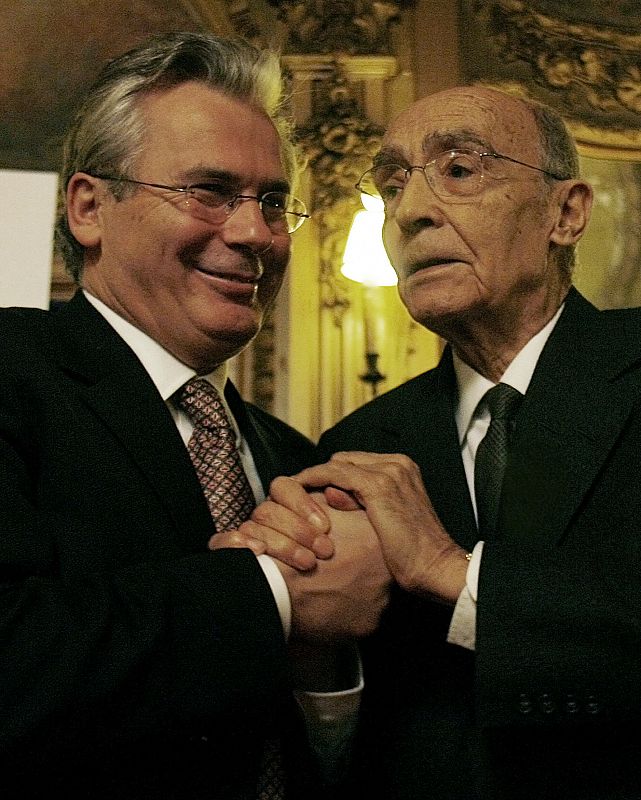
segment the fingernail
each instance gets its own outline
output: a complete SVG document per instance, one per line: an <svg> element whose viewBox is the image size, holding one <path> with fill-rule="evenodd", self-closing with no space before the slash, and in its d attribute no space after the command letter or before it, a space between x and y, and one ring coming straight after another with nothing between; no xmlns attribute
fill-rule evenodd
<svg viewBox="0 0 641 800"><path fill-rule="evenodd" d="M317 557L324 558L328 558L332 555L334 550L333 545L328 536L319 536L313 541L312 548Z"/></svg>
<svg viewBox="0 0 641 800"><path fill-rule="evenodd" d="M294 557L298 569L305 571L313 569L316 564L316 559L312 553L305 549L297 549Z"/></svg>
<svg viewBox="0 0 641 800"><path fill-rule="evenodd" d="M327 520L319 513L314 511L310 513L308 517L308 521L315 527L320 530L325 531L327 528Z"/></svg>

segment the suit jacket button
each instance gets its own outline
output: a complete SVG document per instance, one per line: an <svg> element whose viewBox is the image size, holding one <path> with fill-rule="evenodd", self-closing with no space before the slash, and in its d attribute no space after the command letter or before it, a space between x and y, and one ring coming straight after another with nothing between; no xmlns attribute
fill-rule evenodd
<svg viewBox="0 0 641 800"><path fill-rule="evenodd" d="M532 713L532 703L528 695L524 693L519 694L518 710L520 714L526 715Z"/></svg>
<svg viewBox="0 0 641 800"><path fill-rule="evenodd" d="M548 715L553 714L556 710L556 704L552 696L547 693L543 693L540 698L540 704L541 710L544 714Z"/></svg>
<svg viewBox="0 0 641 800"><path fill-rule="evenodd" d="M601 710L601 706L598 700L594 695L590 695L587 699L586 704L586 711L588 714L595 715L599 714Z"/></svg>
<svg viewBox="0 0 641 800"><path fill-rule="evenodd" d="M579 705L574 695L568 694L565 699L565 711L569 714L576 714L579 710Z"/></svg>

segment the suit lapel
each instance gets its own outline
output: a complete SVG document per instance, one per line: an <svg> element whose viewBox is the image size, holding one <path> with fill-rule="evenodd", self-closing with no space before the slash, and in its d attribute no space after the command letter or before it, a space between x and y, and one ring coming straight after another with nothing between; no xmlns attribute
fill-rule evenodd
<svg viewBox="0 0 641 800"><path fill-rule="evenodd" d="M425 486L432 503L445 528L463 547L470 549L478 538L473 509L463 466L455 421L457 393L450 348L448 346L437 368L405 386L394 411L383 425L380 434L386 452L404 452L420 466Z"/></svg>
<svg viewBox="0 0 641 800"><path fill-rule="evenodd" d="M254 422L251 417L251 407L245 403L231 381L227 381L225 388L225 397L244 438L248 445L266 496L269 490L269 485L272 479L283 473L283 467L275 446L275 436L272 431L269 439L265 438L262 430Z"/></svg>
<svg viewBox="0 0 641 800"><path fill-rule="evenodd" d="M61 366L76 383L79 396L105 424L155 491L159 502L169 513L184 544L191 548L203 547L214 530L208 508L187 453L168 410L143 367L130 349L80 293L56 315L58 356Z"/></svg>
<svg viewBox="0 0 641 800"><path fill-rule="evenodd" d="M426 427L424 443L424 456L429 464L428 493L445 528L459 544L470 550L479 537L464 469L455 418L458 395L451 352L448 346L435 375L435 385L423 414L429 418L425 420ZM445 420L445 424L437 424L439 420Z"/></svg>
<svg viewBox="0 0 641 800"><path fill-rule="evenodd" d="M641 337L638 331L626 331L624 318L602 315L574 291L568 297L566 308L542 353L523 404L516 419L516 427L505 477L503 499L499 525L504 535L529 541L545 534L558 541L586 496L641 392Z"/></svg>

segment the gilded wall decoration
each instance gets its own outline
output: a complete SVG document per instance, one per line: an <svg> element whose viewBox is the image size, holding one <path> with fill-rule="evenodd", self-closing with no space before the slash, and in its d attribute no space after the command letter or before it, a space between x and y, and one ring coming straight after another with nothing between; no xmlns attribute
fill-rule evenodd
<svg viewBox="0 0 641 800"><path fill-rule="evenodd" d="M254 0L180 0L181 4L195 20L205 28L218 35L227 36L240 36L258 45L264 44L266 28L273 24L271 9L267 8L267 19L265 15L265 3Z"/></svg>
<svg viewBox="0 0 641 800"><path fill-rule="evenodd" d="M578 247L578 256L574 279L579 290L599 308L617 308L641 305L641 273L639 267L641 253L641 164L622 161L612 161L590 158L582 158L582 173L593 186L595 198L590 224Z"/></svg>
<svg viewBox="0 0 641 800"><path fill-rule="evenodd" d="M489 80L498 85L519 85L533 89L541 99L556 107L576 124L576 134L580 140L635 154L641 153L641 34L634 20L628 17L629 30L609 25L606 10L601 3L585 2L561 6L552 2L525 2L521 0L475 0L464 4L473 16L475 24L463 26L464 36L470 46L465 48L471 55L466 64L467 80ZM607 4L613 8L612 20L620 21L623 3L614 1ZM637 21L641 23L639 5L635 3Z"/></svg>
<svg viewBox="0 0 641 800"><path fill-rule="evenodd" d="M339 272L351 219L361 203L355 186L360 176L369 166L380 145L382 129L364 117L360 111L351 86L337 70L329 84L323 83L318 101L320 106L306 125L299 130L299 141L305 153L313 178L312 212L320 230L320 274L322 307L334 309L337 322L348 304L345 282Z"/></svg>
<svg viewBox="0 0 641 800"><path fill-rule="evenodd" d="M391 23L399 18L401 6L409 4L400 0L317 0L313 3L306 0L267 0L270 4L278 9L278 19L285 23L288 30L287 53L308 54L333 53L360 54L386 54L390 52L389 39L389 28Z"/></svg>

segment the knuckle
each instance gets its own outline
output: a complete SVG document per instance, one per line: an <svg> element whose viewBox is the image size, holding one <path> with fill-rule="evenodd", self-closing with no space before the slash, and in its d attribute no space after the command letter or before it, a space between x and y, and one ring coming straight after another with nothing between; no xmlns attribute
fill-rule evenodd
<svg viewBox="0 0 641 800"><path fill-rule="evenodd" d="M266 542L268 541L268 537L265 533L265 529L261 526L253 524L251 521L243 524L239 530L238 534L242 542L245 543L251 540Z"/></svg>
<svg viewBox="0 0 641 800"><path fill-rule="evenodd" d="M414 462L406 456L399 457L399 459L389 463L388 468L388 474L392 480L399 482L406 481L409 475L411 475L418 470Z"/></svg>
<svg viewBox="0 0 641 800"><path fill-rule="evenodd" d="M402 475L406 472L407 468L405 464L394 461L395 462L390 462L389 467L389 472L396 477Z"/></svg>
<svg viewBox="0 0 641 800"><path fill-rule="evenodd" d="M255 531L257 527L251 520L247 520L240 525L236 533L249 537L253 536Z"/></svg>
<svg viewBox="0 0 641 800"><path fill-rule="evenodd" d="M278 476L271 481L270 486L270 494L277 493L291 480L285 476Z"/></svg>
<svg viewBox="0 0 641 800"><path fill-rule="evenodd" d="M268 500L258 506L254 510L252 514L252 521L259 523L265 523L269 519L269 515L271 508ZM248 522L242 524L240 530L246 525L248 525Z"/></svg>
<svg viewBox="0 0 641 800"><path fill-rule="evenodd" d="M405 471L409 472L413 472L417 470L417 466L413 460L406 456L403 456L403 464Z"/></svg>

